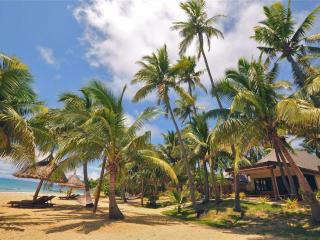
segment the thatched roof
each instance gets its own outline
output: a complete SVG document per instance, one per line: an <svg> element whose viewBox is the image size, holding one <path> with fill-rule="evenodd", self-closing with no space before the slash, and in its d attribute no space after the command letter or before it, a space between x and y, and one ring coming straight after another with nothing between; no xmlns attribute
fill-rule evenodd
<svg viewBox="0 0 320 240"><path fill-rule="evenodd" d="M76 174L75 173L68 178L67 182L59 184L62 186L68 186L74 188L85 188L85 185L84 184Z"/></svg>
<svg viewBox="0 0 320 240"><path fill-rule="evenodd" d="M64 173L59 174L59 177L52 177L52 171L54 171L56 167L56 166L53 162L52 164L53 156L51 153L48 157L42 160L31 166L29 166L21 170L20 170L13 174L15 177L22 178L27 178L40 179L52 182L62 183L67 181L67 179Z"/></svg>

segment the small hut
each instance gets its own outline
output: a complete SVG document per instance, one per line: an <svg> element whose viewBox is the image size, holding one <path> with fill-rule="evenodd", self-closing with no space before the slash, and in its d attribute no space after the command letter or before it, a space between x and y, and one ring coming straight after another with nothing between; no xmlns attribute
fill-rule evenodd
<svg viewBox="0 0 320 240"><path fill-rule="evenodd" d="M51 152L50 155L46 158L36 163L21 170L20 170L13 174L15 177L22 178L40 179L40 180L33 198L34 200L37 199L39 193L43 183L45 181L53 182L58 183L62 183L67 182L67 180L66 176L62 173L53 174L56 169L57 169L57 165L53 162L53 155Z"/></svg>

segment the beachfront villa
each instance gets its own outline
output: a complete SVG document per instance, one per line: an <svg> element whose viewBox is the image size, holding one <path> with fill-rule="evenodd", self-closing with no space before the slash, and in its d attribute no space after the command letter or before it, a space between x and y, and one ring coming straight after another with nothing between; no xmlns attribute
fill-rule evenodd
<svg viewBox="0 0 320 240"><path fill-rule="evenodd" d="M247 181L242 181L241 188L246 192L252 195L260 195L274 197L276 198L288 195L288 193L282 181L279 166L277 162L275 151L273 150L268 154L253 165L248 167L244 167L240 169L240 174L246 176ZM294 154L292 154L292 158L300 168L311 187L313 191L320 190L320 160L317 156L307 153L309 152L295 150ZM298 193L299 185L298 180L296 176L293 176L294 185ZM293 171L289 164L289 170Z"/></svg>

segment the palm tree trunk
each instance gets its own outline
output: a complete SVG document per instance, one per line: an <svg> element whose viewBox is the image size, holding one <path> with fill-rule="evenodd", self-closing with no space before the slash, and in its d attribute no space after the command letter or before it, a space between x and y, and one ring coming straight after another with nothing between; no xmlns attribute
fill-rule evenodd
<svg viewBox="0 0 320 240"><path fill-rule="evenodd" d="M205 197L204 202L209 202L210 195L209 192L209 182L208 171L206 162L205 160L203 165L204 175L204 183Z"/></svg>
<svg viewBox="0 0 320 240"><path fill-rule="evenodd" d="M201 52L201 53L203 57L206 67L206 69L208 73L212 88L213 93L216 98L218 105L220 109L223 109L223 107L220 99L218 95L215 91L215 86L211 72L209 66L205 53L202 47Z"/></svg>
<svg viewBox="0 0 320 240"><path fill-rule="evenodd" d="M291 194L289 186L284 172L283 166L280 159L279 153L279 149L277 148L275 148L275 152L278 165L279 165L280 173L282 180L283 184L285 187L287 191L287 192Z"/></svg>
<svg viewBox="0 0 320 240"><path fill-rule="evenodd" d="M298 197L296 189L294 183L291 171L285 158L284 157L282 152L280 150L279 153L280 159L281 159L283 164L289 180L289 184L291 195L290 197Z"/></svg>
<svg viewBox="0 0 320 240"><path fill-rule="evenodd" d="M38 184L37 188L33 197L33 200L36 200L37 199L42 186L43 185L43 181L44 181L42 178Z"/></svg>
<svg viewBox="0 0 320 240"><path fill-rule="evenodd" d="M221 191L220 193L217 181L217 178L215 172L214 166L214 162L212 160L210 167L211 181L212 179L212 186L215 200L215 204L219 204L221 201Z"/></svg>
<svg viewBox="0 0 320 240"><path fill-rule="evenodd" d="M112 161L109 166L109 208L109 219L115 219L115 220L119 219L123 219L124 217L122 213L118 207L116 200L115 190L116 178L117 171L117 167Z"/></svg>
<svg viewBox="0 0 320 240"><path fill-rule="evenodd" d="M85 189L85 193L86 207L92 207L95 205L93 205L90 193L90 189L88 177L87 164L88 164L86 160L83 164L83 173Z"/></svg>
<svg viewBox="0 0 320 240"><path fill-rule="evenodd" d="M234 210L238 212L241 212L240 197L240 176L238 172L234 172L235 186L234 184L235 197L235 201Z"/></svg>
<svg viewBox="0 0 320 240"><path fill-rule="evenodd" d="M140 197L141 206L144 206L144 179L142 176L141 181L141 199Z"/></svg>
<svg viewBox="0 0 320 240"><path fill-rule="evenodd" d="M96 191L96 195L94 205L93 212L96 213L99 200L100 196L101 189L102 185L102 180L103 182L105 168L107 159L108 158L104 157L103 160L101 168L100 176L97 187Z"/></svg>
<svg viewBox="0 0 320 240"><path fill-rule="evenodd" d="M189 182L189 186L190 194L191 199L193 208L196 209L196 202L195 193L194 180L188 160L185 147L182 138L181 133L176 121L171 107L170 102L168 102L167 105L170 115L175 127L176 131L177 132L180 144L182 158L185 164L187 171L188 178Z"/></svg>
<svg viewBox="0 0 320 240"><path fill-rule="evenodd" d="M191 97L192 99L193 97L192 88L190 82L188 82L188 88L189 94ZM195 103L192 103L192 106L194 114L197 115L197 111L195 105Z"/></svg>
<svg viewBox="0 0 320 240"><path fill-rule="evenodd" d="M310 205L311 209L312 219L315 223L320 223L320 204L318 200L316 198L309 184L303 174L300 168L295 163L287 149L278 141L278 143L280 146L280 148L290 165L293 169L294 170L299 182L302 197L305 202Z"/></svg>

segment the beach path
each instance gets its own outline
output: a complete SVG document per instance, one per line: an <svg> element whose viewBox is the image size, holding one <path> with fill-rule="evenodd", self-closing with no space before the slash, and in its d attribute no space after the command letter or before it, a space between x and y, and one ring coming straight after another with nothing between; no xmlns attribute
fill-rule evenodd
<svg viewBox="0 0 320 240"><path fill-rule="evenodd" d="M104 198L101 203L97 214L93 214L91 211L84 208L75 201L54 200L55 206L51 208L43 209L18 209L8 207L6 203L11 200L28 199L32 199L32 193L0 193L0 239L11 240L43 240L49 240L53 239L66 240L79 240L83 239L90 240L148 240L152 239L161 240L171 239L180 240L212 240L216 239L227 240L263 240L271 239L266 236L250 235L239 232L235 232L227 230L217 229L203 225L180 221L164 216L160 213L164 209L150 209L134 206L132 203L119 205L125 216L124 221L110 221L107 217L107 200Z"/></svg>

